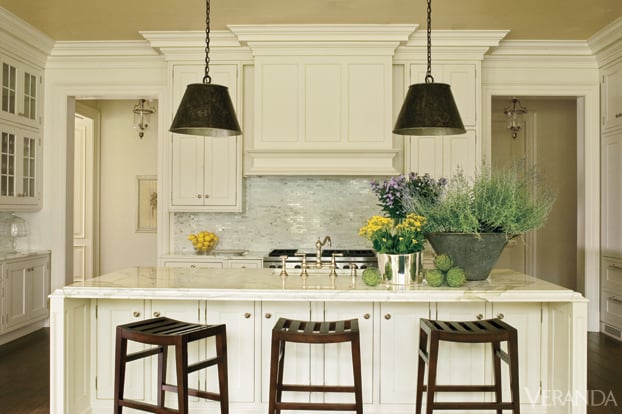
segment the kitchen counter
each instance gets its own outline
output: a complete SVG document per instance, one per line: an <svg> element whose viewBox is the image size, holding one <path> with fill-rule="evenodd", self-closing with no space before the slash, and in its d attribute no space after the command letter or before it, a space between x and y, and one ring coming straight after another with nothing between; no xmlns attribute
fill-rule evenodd
<svg viewBox="0 0 622 414"><path fill-rule="evenodd" d="M50 250L22 250L13 252L5 251L0 251L0 261L15 259L23 258L37 255L42 254L46 254L50 253Z"/></svg>
<svg viewBox="0 0 622 414"><path fill-rule="evenodd" d="M288 277L281 278L279 269L158 267L132 267L59 288L50 296L51 356L51 413L107 413L111 411L114 379L114 334L116 325L160 315L197 323L225 323L227 327L231 413L259 414L267 411L267 379L269 375L269 351L271 330L278 317L313 320L359 319L360 328L365 412L369 414L402 414L414 411L419 319L472 320L499 317L518 329L519 337L521 412L586 414L585 395L587 387L587 301L581 294L530 276L506 270L495 270L487 281L473 281L460 288L417 286L366 286L358 276L353 280L345 270L332 283L327 270L312 271L304 284L297 271L291 270ZM295 382L319 381L346 386L351 376L350 360L327 348L317 352L310 348L296 348L293 364L284 374ZM490 349L481 345L455 344L439 364L440 382L456 384L488 384L491 378ZM135 362L126 387L131 394L152 402L157 394L153 387L155 361ZM191 401L191 412L208 414L217 410L213 402ZM557 395L573 395L574 402L557 402L550 399ZM208 377L208 390L213 386Z"/></svg>

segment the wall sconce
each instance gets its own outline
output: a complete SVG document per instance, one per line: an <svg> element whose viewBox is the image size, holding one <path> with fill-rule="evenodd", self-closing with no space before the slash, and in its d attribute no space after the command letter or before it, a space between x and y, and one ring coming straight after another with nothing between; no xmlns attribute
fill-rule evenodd
<svg viewBox="0 0 622 414"><path fill-rule="evenodd" d="M144 135L144 130L148 127L149 121L149 116L156 112L155 108L151 106L149 102L144 99L140 99L138 103L134 107L132 111L134 114L134 119L133 123L134 127L139 130L139 137L142 139Z"/></svg>
<svg viewBox="0 0 622 414"><path fill-rule="evenodd" d="M503 111L507 118L507 128L511 130L512 137L513 139L517 138L518 133L521 127L522 116L528 112L526 108L521 105L519 100L515 97L510 99L510 105Z"/></svg>

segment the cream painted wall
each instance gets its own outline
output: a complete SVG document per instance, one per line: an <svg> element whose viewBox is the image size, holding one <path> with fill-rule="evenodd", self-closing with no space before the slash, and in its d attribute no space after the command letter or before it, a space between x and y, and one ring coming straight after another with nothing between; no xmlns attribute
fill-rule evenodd
<svg viewBox="0 0 622 414"><path fill-rule="evenodd" d="M508 154L508 141L501 142L500 140L512 140L510 133L503 123L493 122L492 133L492 159L493 167L498 159L520 158L522 149L527 153L531 152L534 162L547 180L559 193L547 222L544 227L536 232L534 240L535 246L535 276L574 290L577 286L577 156L577 106L575 98L521 98L521 104L529 110L523 129L512 143L511 155ZM508 256L507 247L497 267L507 267L520 266L521 262L516 253ZM499 98L493 100L492 106L493 114L500 114L503 118L503 111L509 101Z"/></svg>
<svg viewBox="0 0 622 414"><path fill-rule="evenodd" d="M137 102L133 100L102 100L97 102L97 106L101 113L101 149L100 160L101 164L100 187L100 272L104 273L132 266L155 266L157 261L157 244L156 233L137 233L137 175L157 175L157 121L153 119L141 140L138 136L138 132L132 125L133 119L132 108Z"/></svg>

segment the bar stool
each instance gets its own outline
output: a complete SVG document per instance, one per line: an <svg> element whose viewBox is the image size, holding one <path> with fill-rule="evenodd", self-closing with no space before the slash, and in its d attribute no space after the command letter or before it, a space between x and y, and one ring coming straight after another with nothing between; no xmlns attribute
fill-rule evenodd
<svg viewBox="0 0 622 414"><path fill-rule="evenodd" d="M226 328L224 324L216 325L206 325L186 323L162 317L117 326L116 332L115 379L114 405L116 414L121 414L123 406L153 413L188 413L188 399L189 395L220 402L220 414L228 414L227 352L226 337ZM157 405L127 399L123 398L124 390L126 363L158 354L158 384ZM219 393L215 393L188 388L188 374L214 365L218 366ZM216 347L216 356L193 364L188 366L188 343L208 337L215 337ZM168 346L175 346L177 385L170 385L166 383L166 374ZM156 346L151 348L127 355L127 340ZM178 393L178 410L171 409L164 406L166 391Z"/></svg>
<svg viewBox="0 0 622 414"><path fill-rule="evenodd" d="M278 414L283 410L303 410L354 411L358 414L363 414L360 345L359 327L357 319L328 322L303 321L280 318L275 325L272 331L268 414ZM341 343L350 342L354 382L353 386L287 384L283 384L283 376L286 342L316 344ZM355 403L282 402L282 391L354 393Z"/></svg>
<svg viewBox="0 0 622 414"><path fill-rule="evenodd" d="M431 414L434 409L443 410L451 409L458 410L489 410L496 409L497 414L501 414L503 409L511 409L514 414L520 414L518 356L517 333L516 329L499 319L494 319L469 322L455 322L421 319L420 326L419 361L417 378L416 401L416 414L421 414L422 392L427 391L426 408L426 414ZM467 343L491 343L492 347L494 379L494 385L436 385L439 341ZM494 392L496 402L434 402L434 395L438 392L479 392ZM511 402L502 402L501 371L501 360L505 361L509 367L511 398ZM427 386L423 384L425 364L428 364L428 375ZM503 341L507 342L508 352L502 351L499 344Z"/></svg>

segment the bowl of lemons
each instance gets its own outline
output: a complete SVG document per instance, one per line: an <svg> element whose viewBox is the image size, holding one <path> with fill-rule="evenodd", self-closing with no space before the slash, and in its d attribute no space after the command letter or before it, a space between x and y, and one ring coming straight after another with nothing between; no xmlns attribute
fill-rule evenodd
<svg viewBox="0 0 622 414"><path fill-rule="evenodd" d="M205 254L211 251L215 247L218 242L218 237L214 233L207 231L201 231L197 233L188 235L188 239L191 241L196 253L199 254Z"/></svg>

